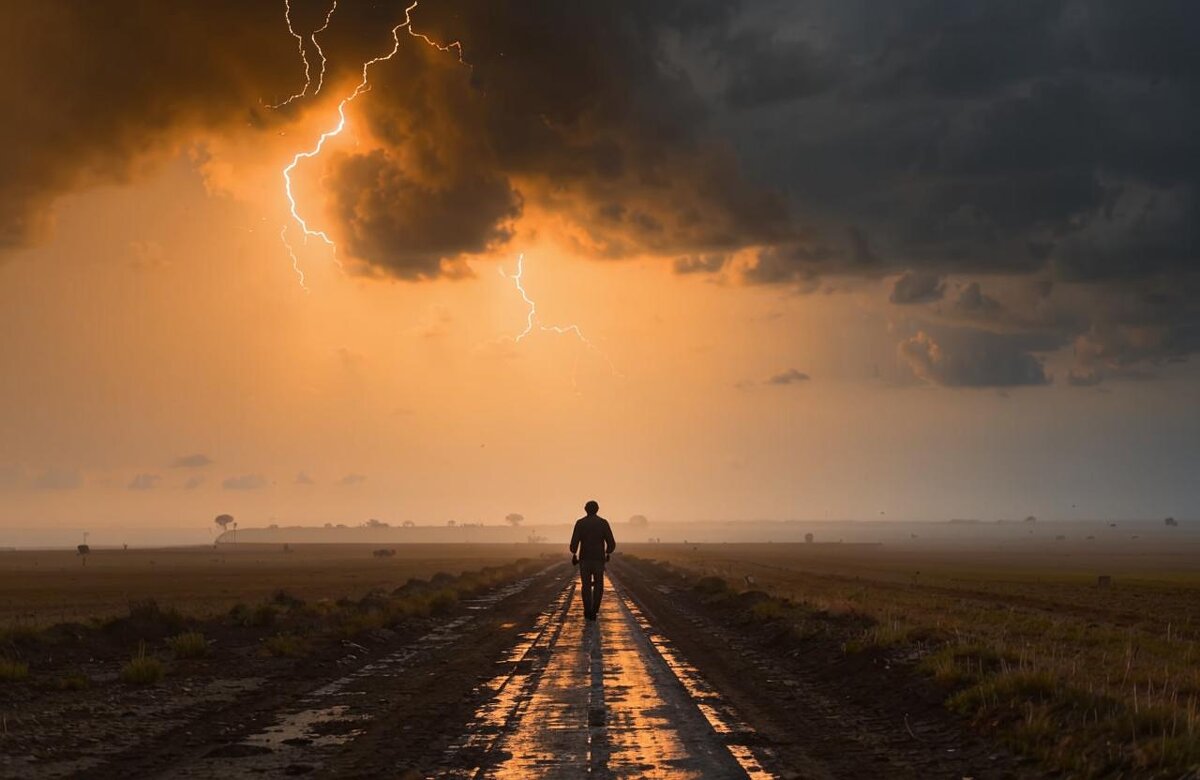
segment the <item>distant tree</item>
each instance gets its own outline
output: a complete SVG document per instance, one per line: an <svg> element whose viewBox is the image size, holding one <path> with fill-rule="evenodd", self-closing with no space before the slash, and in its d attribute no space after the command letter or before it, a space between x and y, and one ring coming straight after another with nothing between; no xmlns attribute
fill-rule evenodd
<svg viewBox="0 0 1200 780"><path fill-rule="evenodd" d="M811 533L806 533L804 538L806 543L813 543L814 539L814 534L810 532Z"/></svg>
<svg viewBox="0 0 1200 780"><path fill-rule="evenodd" d="M324 525L324 528L329 529L331 529L335 526L331 523L327 521Z"/></svg>
<svg viewBox="0 0 1200 780"><path fill-rule="evenodd" d="M1174 527L1178 527L1178 521L1173 517L1166 517L1164 521L1166 526Z"/></svg>
<svg viewBox="0 0 1200 780"><path fill-rule="evenodd" d="M366 520L365 526L371 528L386 528L390 527L388 523L379 520L374 518Z"/></svg>
<svg viewBox="0 0 1200 780"><path fill-rule="evenodd" d="M234 524L234 518L228 514L217 515L214 521L221 529L223 532L227 530L229 525Z"/></svg>
<svg viewBox="0 0 1200 780"><path fill-rule="evenodd" d="M505 520L514 528L519 527L520 525L525 519L523 515L518 513L511 513L505 516Z"/></svg>
<svg viewBox="0 0 1200 780"><path fill-rule="evenodd" d="M642 528L648 526L648 519L645 515L635 514L629 518L629 524L635 527Z"/></svg>
<svg viewBox="0 0 1200 780"><path fill-rule="evenodd" d="M82 563L85 567L86 565L87 556L90 554L90 548L88 544L81 544L77 546L77 553L82 559Z"/></svg>
<svg viewBox="0 0 1200 780"><path fill-rule="evenodd" d="M447 522L447 526L450 527L455 527L457 524L455 520L450 520L448 521Z"/></svg>
<svg viewBox="0 0 1200 780"><path fill-rule="evenodd" d="M1030 515L1031 516L1027 516L1024 520L1025 523L1035 523L1037 520L1036 516Z"/></svg>
<svg viewBox="0 0 1200 780"><path fill-rule="evenodd" d="M272 530L277 530L280 526L276 523L272 523L267 527Z"/></svg>
<svg viewBox="0 0 1200 780"><path fill-rule="evenodd" d="M401 525L405 528L411 528L415 527L415 522L410 519L403 521Z"/></svg>

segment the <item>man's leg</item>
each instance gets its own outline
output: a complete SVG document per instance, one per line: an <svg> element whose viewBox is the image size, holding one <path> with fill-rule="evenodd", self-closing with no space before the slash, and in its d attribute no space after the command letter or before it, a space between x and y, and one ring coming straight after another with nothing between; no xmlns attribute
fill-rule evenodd
<svg viewBox="0 0 1200 780"><path fill-rule="evenodd" d="M594 567L592 574L594 581L591 602L593 615L597 615L599 610L604 588L604 566L603 562L597 562Z"/></svg>
<svg viewBox="0 0 1200 780"><path fill-rule="evenodd" d="M588 562L580 560L579 564L580 582L581 586L580 590L582 603L585 616L590 615L592 610L591 605L590 570Z"/></svg>

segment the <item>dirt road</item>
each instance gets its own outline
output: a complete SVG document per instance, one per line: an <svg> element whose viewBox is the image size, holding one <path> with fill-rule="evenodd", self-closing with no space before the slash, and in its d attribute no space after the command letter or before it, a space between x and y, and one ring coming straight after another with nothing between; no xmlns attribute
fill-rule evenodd
<svg viewBox="0 0 1200 780"><path fill-rule="evenodd" d="M861 703L829 687L810 671L783 668L771 652L761 653L687 601L688 590L672 586L650 567L613 563L599 620L583 621L574 570L561 563L472 599L423 633L368 647L347 642L336 656L316 659L281 676L169 681L152 693L108 688L72 705L70 723L50 737L56 748L3 757L0 777L420 777L493 778L559 777L644 778L1021 777L1005 756L936 712L890 711L895 697L881 697L878 711L867 716ZM52 697L22 722L44 724L56 717ZM103 730L115 717L119 732Z"/></svg>

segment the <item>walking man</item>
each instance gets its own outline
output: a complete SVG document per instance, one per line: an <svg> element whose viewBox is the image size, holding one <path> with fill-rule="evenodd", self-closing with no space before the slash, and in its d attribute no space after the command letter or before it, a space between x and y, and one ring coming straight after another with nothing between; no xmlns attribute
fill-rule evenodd
<svg viewBox="0 0 1200 780"><path fill-rule="evenodd" d="M615 541L608 521L598 515L599 505L593 500L585 504L586 516L577 520L570 544L573 565L579 565L582 585L581 593L586 620L595 620L599 609L602 596L605 564L615 547Z"/></svg>

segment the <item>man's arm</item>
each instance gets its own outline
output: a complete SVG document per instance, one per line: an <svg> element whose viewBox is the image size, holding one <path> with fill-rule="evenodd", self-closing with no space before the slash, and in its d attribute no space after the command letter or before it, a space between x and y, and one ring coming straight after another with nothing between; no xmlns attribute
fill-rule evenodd
<svg viewBox="0 0 1200 780"><path fill-rule="evenodd" d="M615 549L615 540L609 523L605 520L604 530L606 549L606 557L610 555Z"/></svg>
<svg viewBox="0 0 1200 780"><path fill-rule="evenodd" d="M579 521L577 521L575 525L570 543L570 551L574 557L580 544L580 534Z"/></svg>

